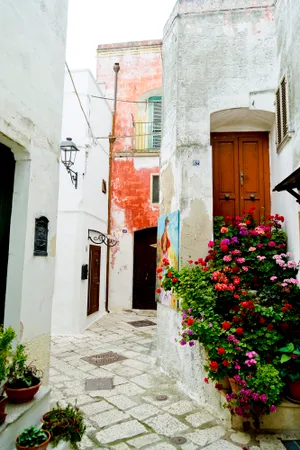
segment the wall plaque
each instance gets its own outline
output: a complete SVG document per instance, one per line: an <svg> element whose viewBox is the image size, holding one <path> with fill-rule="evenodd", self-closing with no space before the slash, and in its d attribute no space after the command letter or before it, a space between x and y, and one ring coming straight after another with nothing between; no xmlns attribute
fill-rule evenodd
<svg viewBox="0 0 300 450"><path fill-rule="evenodd" d="M37 256L48 256L48 225L49 221L46 217L42 216L43 217L37 218L35 220L35 227L34 248L34 255Z"/></svg>

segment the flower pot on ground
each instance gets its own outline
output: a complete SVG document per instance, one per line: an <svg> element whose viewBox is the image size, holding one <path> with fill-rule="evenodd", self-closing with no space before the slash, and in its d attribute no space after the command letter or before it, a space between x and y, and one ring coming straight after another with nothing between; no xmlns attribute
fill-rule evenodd
<svg viewBox="0 0 300 450"><path fill-rule="evenodd" d="M51 436L51 444L54 448L62 441L69 442L72 449L75 450L79 450L79 445L86 429L83 418L83 414L75 404L75 406L69 405L65 408L61 407L58 402L57 405L49 411L43 415L41 420L43 424L42 428L50 432Z"/></svg>
<svg viewBox="0 0 300 450"><path fill-rule="evenodd" d="M25 429L17 438L15 442L15 446L17 450L46 450L50 442L50 434L47 430L42 430L34 426L32 426Z"/></svg>
<svg viewBox="0 0 300 450"><path fill-rule="evenodd" d="M4 395L4 387L3 383L6 381L8 373L9 355L12 349L12 343L16 335L13 329L10 327L6 329L0 328L0 425L5 421L7 415L5 412L5 408L7 399Z"/></svg>
<svg viewBox="0 0 300 450"><path fill-rule="evenodd" d="M19 404L31 401L40 388L42 375L41 371L37 370L35 366L26 364L28 356L25 352L25 346L20 344L17 347L12 359L12 361L8 369L8 377L5 386L5 391L10 402Z"/></svg>
<svg viewBox="0 0 300 450"><path fill-rule="evenodd" d="M300 378L299 380L293 381L289 381L287 386L288 388L289 396L292 400L296 400L298 404L299 402L300 404Z"/></svg>

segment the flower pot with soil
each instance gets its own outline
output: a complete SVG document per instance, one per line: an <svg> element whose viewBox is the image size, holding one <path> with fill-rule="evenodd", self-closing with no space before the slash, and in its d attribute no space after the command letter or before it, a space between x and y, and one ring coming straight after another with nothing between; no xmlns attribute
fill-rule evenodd
<svg viewBox="0 0 300 450"><path fill-rule="evenodd" d="M5 408L7 399L4 395L4 388L3 383L6 381L8 373L9 355L12 349L12 342L16 336L16 334L13 329L10 327L6 329L0 328L0 426L5 420L7 415L5 412Z"/></svg>
<svg viewBox="0 0 300 450"><path fill-rule="evenodd" d="M10 365L8 369L8 378L5 387L6 394L10 402L19 404L31 401L40 388L42 375L40 371L38 371L34 365L26 365L27 355L25 352L25 346L20 344L17 347Z"/></svg>
<svg viewBox="0 0 300 450"><path fill-rule="evenodd" d="M75 450L79 450L79 444L81 441L86 428L84 422L82 413L77 406L68 405L66 408L62 408L57 402L57 405L42 416L41 420L43 424L42 429L50 432L51 436L51 443L55 448L60 441L69 442L72 449Z"/></svg>
<svg viewBox="0 0 300 450"><path fill-rule="evenodd" d="M17 438L15 442L15 446L17 450L46 450L50 442L51 437L49 432L45 430L42 430L34 426L32 426L25 429Z"/></svg>

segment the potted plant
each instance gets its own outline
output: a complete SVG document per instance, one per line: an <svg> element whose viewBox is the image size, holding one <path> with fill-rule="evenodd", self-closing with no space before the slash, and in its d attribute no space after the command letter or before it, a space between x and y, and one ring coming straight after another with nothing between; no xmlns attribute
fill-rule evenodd
<svg viewBox="0 0 300 450"><path fill-rule="evenodd" d="M50 435L48 431L40 429L34 426L30 426L23 431L17 438L15 442L15 446L17 450L21 450L25 449L30 450L46 450L49 444L50 440Z"/></svg>
<svg viewBox="0 0 300 450"><path fill-rule="evenodd" d="M291 342L286 345L278 350L282 353L280 361L283 367L281 371L282 378L286 380L288 392L288 399L299 404L300 402L300 346Z"/></svg>
<svg viewBox="0 0 300 450"><path fill-rule="evenodd" d="M10 402L15 403L23 403L31 401L40 388L42 375L41 371L37 370L35 366L26 364L28 356L25 352L25 346L21 344L17 346L11 362L8 368L8 374L7 381L5 385L5 391Z"/></svg>
<svg viewBox="0 0 300 450"><path fill-rule="evenodd" d="M17 335L11 327L4 329L2 326L0 329L0 425L4 422L6 417L5 410L6 403L7 399L4 395L4 385L3 385L7 378L8 366L8 360L12 347L12 342Z"/></svg>
<svg viewBox="0 0 300 450"><path fill-rule="evenodd" d="M77 406L68 405L65 409L58 404L48 412L43 415L42 420L43 424L42 428L50 432L51 436L51 445L55 448L61 440L62 441L69 442L72 449L75 450L79 450L79 446L78 443L82 440L86 427L84 423L83 415Z"/></svg>

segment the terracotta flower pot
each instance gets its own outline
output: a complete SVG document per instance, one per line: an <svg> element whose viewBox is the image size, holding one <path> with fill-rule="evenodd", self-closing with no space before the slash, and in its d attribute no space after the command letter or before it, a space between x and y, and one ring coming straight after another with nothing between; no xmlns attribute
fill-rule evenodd
<svg viewBox="0 0 300 450"><path fill-rule="evenodd" d="M232 392L237 393L239 392L240 388L237 382L232 378L228 377L228 379L230 386L232 390Z"/></svg>
<svg viewBox="0 0 300 450"><path fill-rule="evenodd" d="M223 386L223 390L226 391L230 390L230 384L228 378L229 377L225 377L225 378L218 380L219 381L217 382Z"/></svg>
<svg viewBox="0 0 300 450"><path fill-rule="evenodd" d="M42 430L48 435L48 439L44 442L37 446L29 447L24 447L17 444L18 436L15 442L15 446L17 450L46 450L50 442L51 436L49 432L45 430Z"/></svg>
<svg viewBox="0 0 300 450"><path fill-rule="evenodd" d="M5 413L5 409L7 401L7 397L2 396L1 398L0 396L0 425L3 424L6 418L7 414Z"/></svg>
<svg viewBox="0 0 300 450"><path fill-rule="evenodd" d="M288 384L288 389L291 397L299 402L300 400L300 380L299 380L292 382L290 381Z"/></svg>
<svg viewBox="0 0 300 450"><path fill-rule="evenodd" d="M5 384L5 389L7 396L8 400L12 403L18 404L30 402L38 391L41 385L40 381L38 384L27 388L17 389L10 388L6 385Z"/></svg>

